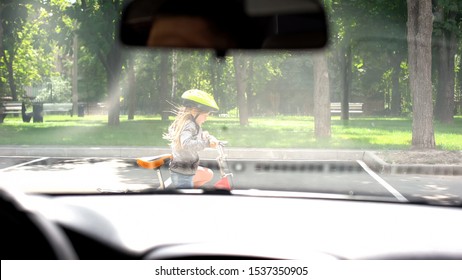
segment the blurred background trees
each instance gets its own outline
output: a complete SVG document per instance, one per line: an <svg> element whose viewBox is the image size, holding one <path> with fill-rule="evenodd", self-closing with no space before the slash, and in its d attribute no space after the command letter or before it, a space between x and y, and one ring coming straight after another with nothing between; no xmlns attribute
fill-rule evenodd
<svg viewBox="0 0 462 280"><path fill-rule="evenodd" d="M246 125L245 119L252 116L293 115L314 115L315 61L312 53L254 54L235 52L223 59L216 59L213 53L185 52L181 51L149 52L129 49L118 44L116 35L120 14L125 0L2 0L0 6L0 97L8 97L14 100L34 99L39 94L41 100L54 89L55 96L62 95L62 101L73 102L71 92L76 92L78 102L104 102L109 104L108 123L116 126L121 115L128 115L132 120L136 114L166 114L177 103L182 92L191 88L199 88L213 93L220 104L220 114L246 114L240 123ZM411 116L413 102L410 86L407 34L407 2L402 0L327 0L323 2L328 10L331 35L328 48L323 53L327 64L330 102L363 102L367 114L390 116ZM432 99L435 120L451 124L455 114L462 114L461 64L462 50L462 0L437 0L432 3L433 22L432 43ZM74 57L79 62L75 66Z"/></svg>

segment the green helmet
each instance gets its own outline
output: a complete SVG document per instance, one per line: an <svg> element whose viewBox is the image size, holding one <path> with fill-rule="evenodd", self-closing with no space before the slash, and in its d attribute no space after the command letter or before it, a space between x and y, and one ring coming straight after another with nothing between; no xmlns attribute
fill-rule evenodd
<svg viewBox="0 0 462 280"><path fill-rule="evenodd" d="M218 111L219 109L218 105L217 104L212 95L203 91L195 89L190 89L192 90L188 90L182 94L181 98L182 98L185 106L190 107L195 107L201 110L202 111L209 112Z"/></svg>

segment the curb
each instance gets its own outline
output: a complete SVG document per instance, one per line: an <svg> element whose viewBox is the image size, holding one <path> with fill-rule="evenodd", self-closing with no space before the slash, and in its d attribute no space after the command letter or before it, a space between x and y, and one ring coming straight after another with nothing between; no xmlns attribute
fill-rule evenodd
<svg viewBox="0 0 462 280"><path fill-rule="evenodd" d="M39 156L46 157L99 157L122 158L134 158L171 153L170 148L160 147L92 147L88 146L84 147L72 146L0 146L0 156L28 156L35 157ZM232 159L263 160L357 160L363 157L364 151L352 150L321 150L299 149L281 149L259 148L225 148L228 158ZM218 154L214 149L207 149L199 153L203 159L215 159Z"/></svg>
<svg viewBox="0 0 462 280"><path fill-rule="evenodd" d="M142 156L169 153L170 149L166 148L146 147L80 147L72 146L70 147L64 146L0 146L0 156L13 156L36 157L98 157L121 158L137 158Z"/></svg>
<svg viewBox="0 0 462 280"><path fill-rule="evenodd" d="M382 174L414 174L462 176L462 165L439 165L417 164L391 164L387 163L379 157L372 151L348 150L327 150L305 149L280 149L258 148L227 148L226 150L229 159L263 160L309 160L326 161L331 160L342 161L352 161L361 160L375 172ZM0 146L0 156L48 157L101 157L134 159L140 157L163 154L171 152L169 148L159 147L104 147L50 146ZM201 157L205 159L214 159L217 155L216 151L211 149L207 149L200 153Z"/></svg>
<svg viewBox="0 0 462 280"><path fill-rule="evenodd" d="M443 175L462 176L462 166L458 165L441 165L419 164L391 164L387 163L376 155L374 152L368 151L364 153L363 161L373 170L378 173L383 174L412 174L435 175Z"/></svg>

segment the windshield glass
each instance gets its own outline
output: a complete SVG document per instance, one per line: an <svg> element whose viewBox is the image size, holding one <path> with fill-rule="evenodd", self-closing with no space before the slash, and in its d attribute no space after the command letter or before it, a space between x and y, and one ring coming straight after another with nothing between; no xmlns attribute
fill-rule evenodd
<svg viewBox="0 0 462 280"><path fill-rule="evenodd" d="M256 190L326 195L339 195L348 199L363 198L401 202L422 202L436 204L461 204L462 194L460 186L462 172L462 5L456 1L438 1L426 7L421 1L408 6L405 1L322 1L328 18L329 38L326 49L285 51L231 50L222 58L214 50L154 49L126 47L118 41L118 24L125 1L84 1L54 0L29 2L2 1L0 8L0 184L33 193L101 193L183 188L215 188L235 191Z"/></svg>

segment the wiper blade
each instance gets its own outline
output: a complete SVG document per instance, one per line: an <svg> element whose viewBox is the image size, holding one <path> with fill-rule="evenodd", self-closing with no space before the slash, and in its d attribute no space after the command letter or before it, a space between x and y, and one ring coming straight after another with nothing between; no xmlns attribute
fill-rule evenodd
<svg viewBox="0 0 462 280"><path fill-rule="evenodd" d="M102 194L196 194L219 195L230 195L232 191L221 189L212 188L194 189L180 189L168 188L163 190L155 188L135 189L112 189L98 188L97 191Z"/></svg>
<svg viewBox="0 0 462 280"><path fill-rule="evenodd" d="M184 194L209 195L230 195L247 196L270 197L293 198L331 199L353 201L386 202L422 205L444 206L457 207L462 207L462 201L458 200L436 200L421 198L414 198L405 202L399 201L392 197L388 197L366 196L328 193L306 192L277 191L271 190L244 189L240 190L232 190L232 191L214 188L192 189L182 189L168 188L163 190L158 188L149 187L142 189L109 189L97 188L98 192L102 194L107 194L122 195L133 194L180 195Z"/></svg>
<svg viewBox="0 0 462 280"><path fill-rule="evenodd" d="M459 199L436 199L421 197L414 197L408 201L408 203L422 205L442 206L461 207L462 207L462 201L459 197Z"/></svg>

